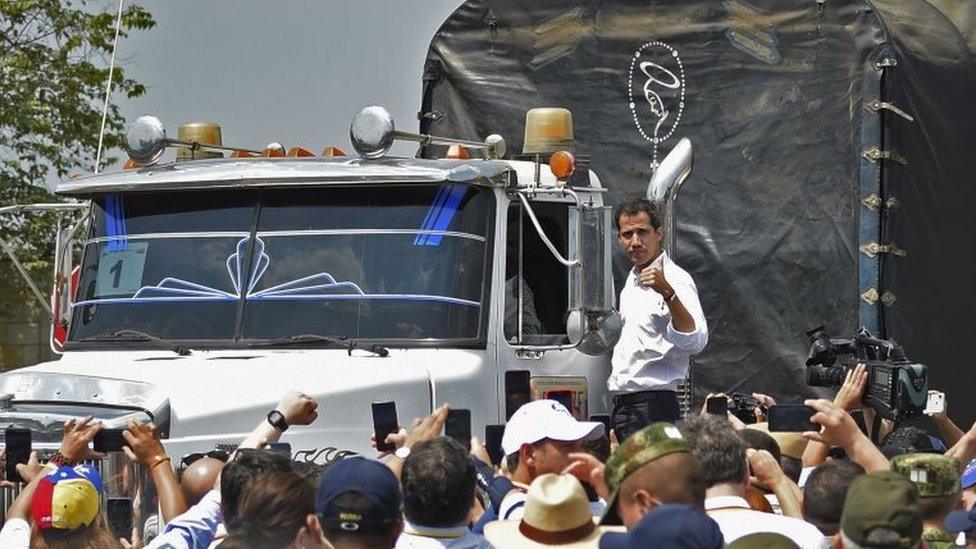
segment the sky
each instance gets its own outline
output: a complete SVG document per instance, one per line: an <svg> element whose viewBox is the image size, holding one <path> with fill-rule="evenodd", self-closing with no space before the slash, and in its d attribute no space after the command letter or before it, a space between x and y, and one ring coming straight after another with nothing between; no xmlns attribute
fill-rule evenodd
<svg viewBox="0 0 976 549"><path fill-rule="evenodd" d="M318 154L326 145L334 145L353 155L347 132L353 116L363 106L376 104L388 107L399 129L416 132L421 90L421 73L428 45L438 28L462 0L285 0L258 2L251 0L143 0L137 3L150 10L158 25L149 31L137 31L118 43L117 61L130 77L147 85L148 93L134 100L115 95L128 122L143 114L157 115L173 138L180 124L197 120L220 123L224 144L259 149L272 140L288 146L303 146ZM412 156L416 145L399 143L392 152ZM106 8L114 12L118 5L106 2Z"/></svg>

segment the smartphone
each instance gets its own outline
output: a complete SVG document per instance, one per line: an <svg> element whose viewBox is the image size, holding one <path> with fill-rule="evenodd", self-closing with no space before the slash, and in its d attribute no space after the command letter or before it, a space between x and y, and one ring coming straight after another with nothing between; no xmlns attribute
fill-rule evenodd
<svg viewBox="0 0 976 549"><path fill-rule="evenodd" d="M456 440L470 453L471 428L471 412L467 409L449 409L445 425L445 435Z"/></svg>
<svg viewBox="0 0 976 549"><path fill-rule="evenodd" d="M946 405L944 392L932 391L928 393L926 406L923 413L926 415L931 415L944 413Z"/></svg>
<svg viewBox="0 0 976 549"><path fill-rule="evenodd" d="M521 406L531 401L530 371L526 370L506 371L505 374L506 415L506 420L510 418Z"/></svg>
<svg viewBox="0 0 976 549"><path fill-rule="evenodd" d="M131 498L119 498L109 497L107 501L107 511L109 527L116 538L123 538L130 539L132 535L133 523L133 515L132 502Z"/></svg>
<svg viewBox="0 0 976 549"><path fill-rule="evenodd" d="M718 415L724 417L727 415L728 409L728 400L726 396L714 396L706 398L706 412L710 415Z"/></svg>
<svg viewBox="0 0 976 549"><path fill-rule="evenodd" d="M103 428L93 437L93 446L95 451L100 452L121 452L123 447L127 445L122 433L125 430L121 428Z"/></svg>
<svg viewBox="0 0 976 549"><path fill-rule="evenodd" d="M819 425L810 421L810 418L817 412L808 406L800 405L775 405L768 408L768 427L770 432L793 432L820 431Z"/></svg>
<svg viewBox="0 0 976 549"><path fill-rule="evenodd" d="M5 431L5 471L7 480L13 482L18 483L23 481L16 469L17 463L27 463L29 459L32 449L32 435L30 429L12 427L8 427Z"/></svg>
<svg viewBox="0 0 976 549"><path fill-rule="evenodd" d="M394 401L372 402L372 412L375 438L377 450L381 452L392 452L396 450L395 444L390 443L386 443L386 439L389 434L398 433L399 427L396 406Z"/></svg>
<svg viewBox="0 0 976 549"><path fill-rule="evenodd" d="M491 465L500 466L502 459L504 459L504 452L501 445L505 427L504 425L485 425L485 445L490 458L492 462Z"/></svg>
<svg viewBox="0 0 976 549"><path fill-rule="evenodd" d="M292 451L291 444L287 442L274 442L267 445L267 450L276 453L280 454L290 459L292 458Z"/></svg>

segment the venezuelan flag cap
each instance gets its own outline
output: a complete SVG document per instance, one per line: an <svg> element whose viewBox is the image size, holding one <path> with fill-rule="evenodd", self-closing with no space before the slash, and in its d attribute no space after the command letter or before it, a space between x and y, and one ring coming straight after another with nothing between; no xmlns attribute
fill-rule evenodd
<svg viewBox="0 0 976 549"><path fill-rule="evenodd" d="M102 482L99 474L93 467L84 464L73 467L62 467L45 476L39 483L32 501L31 508L34 521L44 534L60 532L65 533L76 531L91 525L100 511L100 493L102 489Z"/></svg>

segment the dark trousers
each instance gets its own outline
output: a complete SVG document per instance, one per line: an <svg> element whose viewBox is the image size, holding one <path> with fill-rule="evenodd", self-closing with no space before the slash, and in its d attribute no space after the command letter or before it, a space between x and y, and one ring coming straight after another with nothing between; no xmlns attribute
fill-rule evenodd
<svg viewBox="0 0 976 549"><path fill-rule="evenodd" d="M611 415L611 425L614 430L618 441L622 442L631 435L654 422L665 421L673 423L679 419L680 411L676 393L672 391L644 391L618 394L613 397L613 407Z"/></svg>

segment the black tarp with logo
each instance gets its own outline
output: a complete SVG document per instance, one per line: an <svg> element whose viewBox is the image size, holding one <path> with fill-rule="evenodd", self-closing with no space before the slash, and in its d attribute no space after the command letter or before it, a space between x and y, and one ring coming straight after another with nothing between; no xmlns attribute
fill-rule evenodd
<svg viewBox="0 0 976 549"><path fill-rule="evenodd" d="M976 384L964 379L969 310L976 301L966 285L975 271L965 224L973 189L964 161L974 146L974 33L976 6L966 0L927 2L916 0L653 0L649 1L471 0L460 6L433 37L424 71L421 131L476 140L497 132L506 137L510 151L521 152L524 111L537 106L565 106L572 111L579 154L589 157L613 204L626 196L643 195L653 167L682 136L693 140L696 166L679 199L677 261L695 276L709 323L710 343L696 359L694 377L698 391L738 389L767 392L790 402L813 393L805 384L806 329L825 323L837 336L849 336L862 324L903 342L910 357L930 363L934 384L948 390L954 412L976 407L960 389ZM626 272L627 258L620 253L614 258L618 278ZM901 203L898 210L888 208L892 196Z"/></svg>

